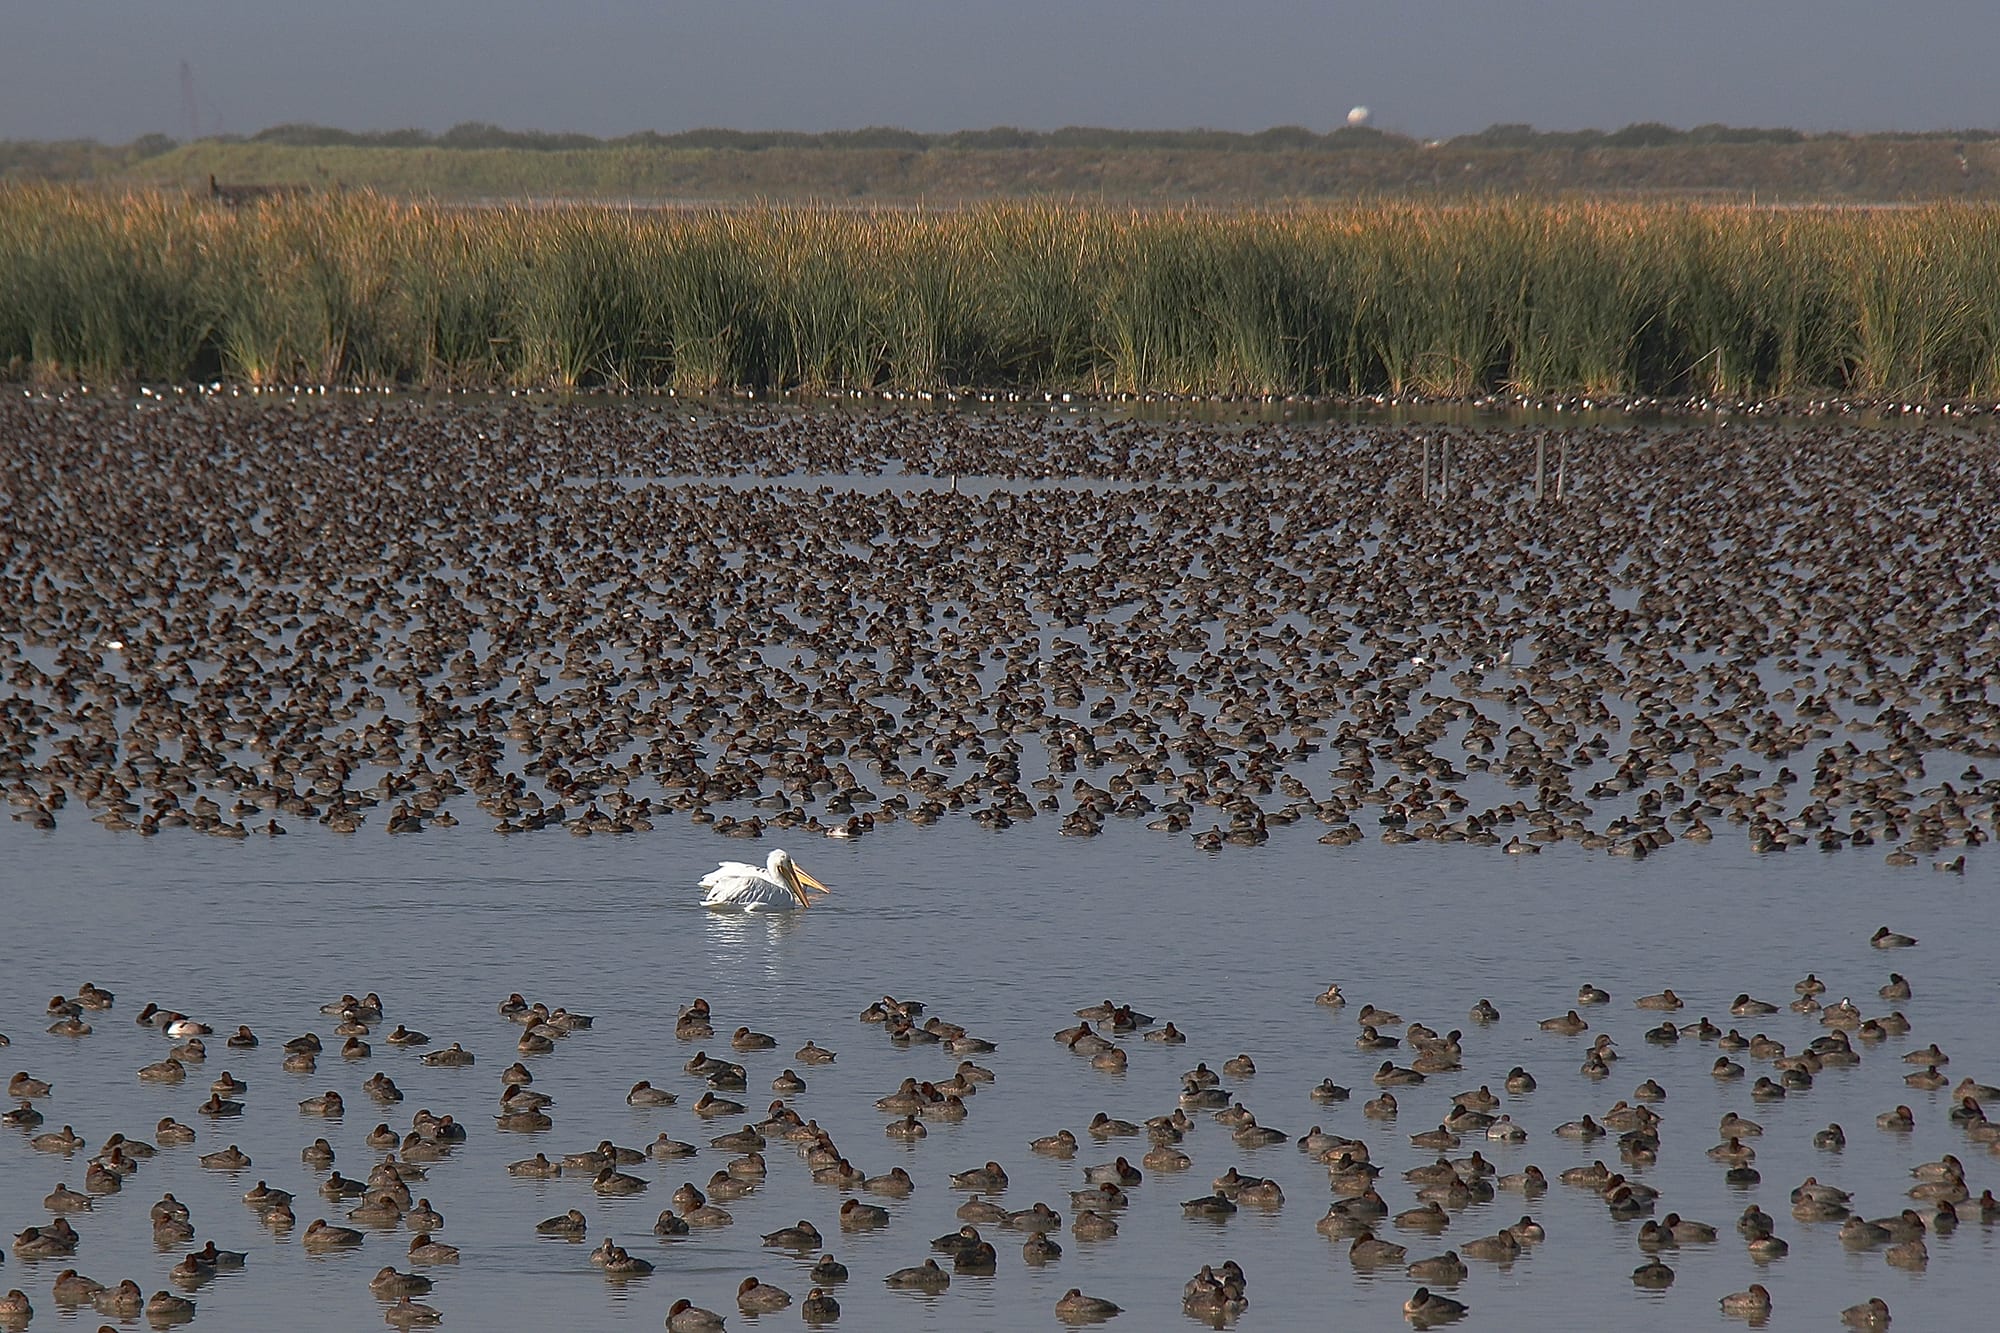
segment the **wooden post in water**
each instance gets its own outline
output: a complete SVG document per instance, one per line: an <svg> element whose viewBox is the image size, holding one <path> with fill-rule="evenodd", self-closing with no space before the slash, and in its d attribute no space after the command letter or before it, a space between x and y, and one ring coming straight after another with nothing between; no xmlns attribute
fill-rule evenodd
<svg viewBox="0 0 2000 1333"><path fill-rule="evenodd" d="M1538 434L1536 443L1534 481L1534 498L1537 506L1543 501L1544 493L1546 434Z"/></svg>
<svg viewBox="0 0 2000 1333"><path fill-rule="evenodd" d="M1431 449L1430 437L1426 435L1421 438L1422 449L1421 454L1421 492L1423 500L1427 503L1430 497Z"/></svg>
<svg viewBox="0 0 2000 1333"><path fill-rule="evenodd" d="M1452 469L1452 441L1448 434L1441 443L1441 456L1439 472L1439 491L1441 500L1449 502L1451 491Z"/></svg>
<svg viewBox="0 0 2000 1333"><path fill-rule="evenodd" d="M1568 447L1568 441L1566 436L1559 442L1559 454L1556 487L1556 498L1558 502L1562 501L1565 494L1566 480L1566 467Z"/></svg>

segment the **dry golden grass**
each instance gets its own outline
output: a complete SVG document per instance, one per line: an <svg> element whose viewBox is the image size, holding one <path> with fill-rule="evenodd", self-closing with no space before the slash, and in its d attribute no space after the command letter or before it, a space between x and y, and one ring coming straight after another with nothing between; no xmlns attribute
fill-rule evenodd
<svg viewBox="0 0 2000 1333"><path fill-rule="evenodd" d="M1762 396L1824 390L1879 398L2000 395L2000 208L1959 204L1868 211L1591 203L1382 204L1222 212L999 205L942 213L795 208L657 212L601 208L451 210L358 195L279 198L235 211L174 195L0 188L0 360L18 376L462 385L935 389L966 386L1203 393L1678 393Z"/></svg>

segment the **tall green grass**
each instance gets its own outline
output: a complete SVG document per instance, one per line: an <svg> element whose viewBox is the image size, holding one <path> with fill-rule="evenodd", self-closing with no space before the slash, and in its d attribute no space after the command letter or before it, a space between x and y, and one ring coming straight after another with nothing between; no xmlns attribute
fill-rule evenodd
<svg viewBox="0 0 2000 1333"><path fill-rule="evenodd" d="M648 212L597 207L453 211L349 194L275 199L234 211L180 196L0 188L0 365L15 377L395 384L650 388L682 390L1001 387L1144 393L1673 394L1769 395L1821 391L1876 397L1980 397L2000 394L2000 209L1966 204L1877 211L1595 204L1367 205L1210 213L1008 204L942 213L785 208Z"/></svg>

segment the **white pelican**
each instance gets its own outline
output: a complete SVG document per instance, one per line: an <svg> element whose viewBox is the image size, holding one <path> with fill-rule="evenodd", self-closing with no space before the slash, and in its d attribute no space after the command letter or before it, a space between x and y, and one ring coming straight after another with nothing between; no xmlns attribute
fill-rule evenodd
<svg viewBox="0 0 2000 1333"><path fill-rule="evenodd" d="M774 849L764 867L728 860L698 882L707 891L702 906L716 910L769 911L803 909L814 905L808 891L824 894L830 892L821 882L797 866L785 849Z"/></svg>

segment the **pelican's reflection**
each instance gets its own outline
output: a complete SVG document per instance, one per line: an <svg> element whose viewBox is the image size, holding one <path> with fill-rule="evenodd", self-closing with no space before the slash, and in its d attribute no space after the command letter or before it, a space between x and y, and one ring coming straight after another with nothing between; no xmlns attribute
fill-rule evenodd
<svg viewBox="0 0 2000 1333"><path fill-rule="evenodd" d="M809 924L807 913L703 912L708 956L723 974L742 975L754 967L768 980L783 981L787 951L777 947L796 931Z"/></svg>

